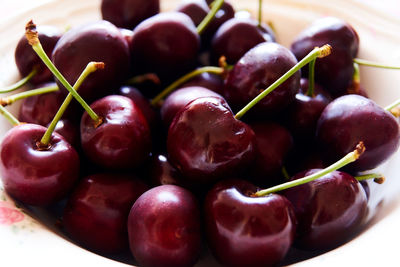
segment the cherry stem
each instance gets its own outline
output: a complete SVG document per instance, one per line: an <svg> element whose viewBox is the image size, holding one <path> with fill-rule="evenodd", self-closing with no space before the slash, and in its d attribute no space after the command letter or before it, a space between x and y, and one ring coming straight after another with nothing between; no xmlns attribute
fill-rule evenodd
<svg viewBox="0 0 400 267"><path fill-rule="evenodd" d="M400 105L400 99L397 99L397 100L388 106L383 109L385 110L392 113L395 117L399 117L396 115L398 115L398 111L397 113L394 109L398 106Z"/></svg>
<svg viewBox="0 0 400 267"><path fill-rule="evenodd" d="M312 97L314 97L315 79L315 65L316 59L313 59L309 64L309 78L308 76L309 82L308 90L307 92L307 96Z"/></svg>
<svg viewBox="0 0 400 267"><path fill-rule="evenodd" d="M165 97L181 85L193 78L203 73L211 73L219 75L221 75L225 73L225 69L223 68L217 67L207 66L195 70L183 76L174 82L166 88L159 94L150 101L151 105L155 106Z"/></svg>
<svg viewBox="0 0 400 267"><path fill-rule="evenodd" d="M400 66L390 65L386 65L379 63L362 59L356 58L354 58L353 61L354 62L360 65L368 66L373 67L389 69L393 69L400 70Z"/></svg>
<svg viewBox="0 0 400 267"><path fill-rule="evenodd" d="M126 83L131 85L134 84L138 84L148 81L154 82L152 83L156 84L160 84L161 82L159 78L156 74L152 73L148 73L136 76L135 76L126 81Z"/></svg>
<svg viewBox="0 0 400 267"><path fill-rule="evenodd" d="M214 18L216 14L222 6L224 2L224 0L216 0L210 5L212 6L210 11L207 15L201 22L197 27L197 32L200 36L203 33L210 23Z"/></svg>
<svg viewBox="0 0 400 267"><path fill-rule="evenodd" d="M271 187L267 189L261 190L255 193L254 196L258 197L265 196L269 194L277 192L307 183L315 180L323 176L341 168L346 165L357 160L365 150L365 147L362 141L357 145L355 150L349 153L340 160L324 169L313 174L302 178Z"/></svg>
<svg viewBox="0 0 400 267"><path fill-rule="evenodd" d="M20 88L29 82L38 72L38 68L36 67L34 67L30 73L25 77L17 82L1 90L0 89L0 93L6 93L14 91Z"/></svg>
<svg viewBox="0 0 400 267"><path fill-rule="evenodd" d="M1 105L0 106L0 114L1 114L14 126L16 126L20 124L20 123L17 118L14 117L6 108Z"/></svg>
<svg viewBox="0 0 400 267"><path fill-rule="evenodd" d="M256 97L235 115L235 118L239 120L242 116L260 101L266 96L274 90L289 78L295 73L310 62L316 58L321 58L327 56L331 53L331 49L332 49L330 45L323 45L325 46L315 48L305 57L287 72Z"/></svg>
<svg viewBox="0 0 400 267"><path fill-rule="evenodd" d="M69 93L60 107L47 129L45 133L40 141L40 145L46 147L49 143L52 135L58 122L61 118L62 117L73 98L72 94L70 93ZM73 87L77 91L87 77L89 75L95 71L99 69L103 69L104 67L104 63L102 62L90 62L86 67L79 77L75 83Z"/></svg>
<svg viewBox="0 0 400 267"><path fill-rule="evenodd" d="M10 105L19 100L27 98L32 96L44 94L58 91L59 90L58 86L54 85L56 86L49 86L35 89L19 93L9 96L2 98L0 98L0 105L5 106Z"/></svg>
<svg viewBox="0 0 400 267"><path fill-rule="evenodd" d="M290 178L290 176L285 166L282 166L281 171L282 174L285 179L285 180L289 180Z"/></svg>
<svg viewBox="0 0 400 267"><path fill-rule="evenodd" d="M44 51L42 46L38 37L38 33L36 29L36 25L31 20L27 23L26 27L26 31L25 35L29 43L37 54L53 74L61 83L73 96L82 106L91 118L97 123L101 123L101 119L90 107L82 98L76 91L68 82L65 78L54 65L47 55Z"/></svg>
<svg viewBox="0 0 400 267"><path fill-rule="evenodd" d="M371 174L367 174L353 177L357 180L360 181L361 181L373 179L374 182L380 184L384 183L385 179L385 177L381 174L377 173L373 173Z"/></svg>
<svg viewBox="0 0 400 267"><path fill-rule="evenodd" d="M353 82L355 82L359 84L360 82L360 71L359 64L355 62L353 63L354 71L353 78Z"/></svg>
<svg viewBox="0 0 400 267"><path fill-rule="evenodd" d="M262 28L261 27L262 23L262 2L264 1L260 0L258 2L258 27Z"/></svg>

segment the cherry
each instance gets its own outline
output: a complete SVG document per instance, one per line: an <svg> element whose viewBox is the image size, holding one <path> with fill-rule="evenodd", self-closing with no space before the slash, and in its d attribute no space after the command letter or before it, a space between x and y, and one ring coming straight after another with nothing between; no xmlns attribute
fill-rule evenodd
<svg viewBox="0 0 400 267"><path fill-rule="evenodd" d="M41 61L39 57L35 53L32 49L24 35L19 41L16 48L15 53L15 60L17 67L19 71L22 76L28 76L36 66L38 68L35 75L30 79L30 82L35 85L49 81L50 81L54 78L51 73ZM46 54L50 56L56 44L62 35L61 31L55 27L51 26L39 26L39 38L42 44L44 50Z"/></svg>
<svg viewBox="0 0 400 267"><path fill-rule="evenodd" d="M284 258L290 247L293 241L296 227L296 220L291 203L284 197L275 193L264 197L249 197L258 190L255 186L244 180L224 180L215 185L208 193L204 204L206 228L208 243L212 252L221 264L228 266L268 266L276 264Z"/></svg>
<svg viewBox="0 0 400 267"><path fill-rule="evenodd" d="M188 179L192 182L201 185L208 184L222 178L235 173L246 167L254 158L255 137L253 132L249 126L240 121L235 119L229 107L223 99L214 97L202 97L191 102L178 112L169 128L167 142L167 148L171 163Z"/></svg>
<svg viewBox="0 0 400 267"><path fill-rule="evenodd" d="M132 62L134 70L141 73L152 72L156 73L161 79L170 79L179 75L194 66L199 48L200 39L194 24L188 16L180 12L165 12L154 16L144 21L137 26L134 31L130 48L132 58Z"/></svg>
<svg viewBox="0 0 400 267"><path fill-rule="evenodd" d="M207 15L210 11L210 9L207 4L206 1L202 0L186 0L182 2L181 2L179 6L177 7L176 11L184 13L190 17L196 27L198 26Z"/></svg>
<svg viewBox="0 0 400 267"><path fill-rule="evenodd" d="M293 139L289 131L279 124L271 122L260 122L249 124L255 134L256 140L256 158L250 169L250 171L257 184L264 186L269 185L269 186L277 184L282 181L282 169L284 162L293 146Z"/></svg>
<svg viewBox="0 0 400 267"><path fill-rule="evenodd" d="M296 95L295 99L289 106L285 112L284 119L285 117L285 123L292 133L295 139L297 139L301 141L306 140L314 139L318 119L326 106L328 105L331 100L330 95L326 92L318 85L315 86L313 95L311 96L307 93L309 84L308 79L302 78L300 81L300 90Z"/></svg>
<svg viewBox="0 0 400 267"><path fill-rule="evenodd" d="M80 95L85 99L96 99L107 93L127 75L129 70L129 50L126 41L118 28L106 21L100 21L89 23L72 29L65 33L59 41L54 49L52 56L52 60L54 64L70 83L75 82L84 68L89 62L94 60L104 62L106 66L103 70L100 70L90 76L80 88Z"/></svg>
<svg viewBox="0 0 400 267"><path fill-rule="evenodd" d="M119 90L118 94L129 98L138 106L146 120L150 128L154 128L158 122L159 118L158 119L158 115L156 112L150 104L149 100L136 88L131 86L123 86L119 88Z"/></svg>
<svg viewBox="0 0 400 267"><path fill-rule="evenodd" d="M359 230L367 208L367 199L366 194L361 185L354 177L344 172L335 171L318 179L308 183L285 190L283 194L290 200L293 205L296 216L298 220L297 234L295 244L302 249L321 250L332 248L342 243L353 235ZM296 174L292 179L293 180L315 173L320 169L313 169Z"/></svg>
<svg viewBox="0 0 400 267"><path fill-rule="evenodd" d="M183 84L180 86L181 88L195 86L204 87L215 92L219 94L222 94L224 85L224 82L221 76L216 74L204 72L191 79L187 82Z"/></svg>
<svg viewBox="0 0 400 267"><path fill-rule="evenodd" d="M248 19L232 18L221 25L215 34L212 40L211 56L213 64L217 64L220 57L225 56L228 64L235 64L245 53L258 44L265 42L274 42L275 40L274 34L270 28L266 24L259 25L258 22L252 19Z"/></svg>
<svg viewBox="0 0 400 267"><path fill-rule="evenodd" d="M187 87L179 89L170 94L166 99L163 104L160 111L161 112L161 116L165 126L169 126L177 113L184 107L189 103L194 100L201 97L218 97L224 99L221 95L203 87L195 86Z"/></svg>
<svg viewBox="0 0 400 267"><path fill-rule="evenodd" d="M298 62L293 54L286 48L276 43L266 42L258 45L246 53L235 65L231 72L229 72L225 82L224 95L228 102L235 108L244 106L254 98L261 92L284 74ZM255 110L260 112L262 116L273 114L283 109L293 101L300 85L300 73L297 72L262 100L255 106Z"/></svg>
<svg viewBox="0 0 400 267"><path fill-rule="evenodd" d="M93 110L102 120L101 125L96 125L92 118L85 111L81 121L81 138L82 148L91 161L106 168L120 169L135 168L144 162L149 156L151 148L151 140L149 127L141 111L135 103L127 97L115 95L110 95L94 102L91 106Z"/></svg>
<svg viewBox="0 0 400 267"><path fill-rule="evenodd" d="M156 186L163 185L167 185L169 184L183 186L183 180L184 180L182 176L177 169L170 164L166 156L159 154L152 156L151 162L148 168L149 172L148 176L150 176L151 184Z"/></svg>
<svg viewBox="0 0 400 267"><path fill-rule="evenodd" d="M77 153L63 137L56 133L51 136L51 140L47 147L42 147L39 142L46 131L45 127L33 124L21 124L14 127L6 133L0 147L0 172L4 187L9 194L25 204L42 206L47 205L60 199L66 195L72 187L74 183L78 178L79 172L79 158Z"/></svg>
<svg viewBox="0 0 400 267"><path fill-rule="evenodd" d="M160 0L103 0L101 2L101 11L103 19L109 21L118 27L132 29L142 21L158 13L160 9Z"/></svg>
<svg viewBox="0 0 400 267"><path fill-rule="evenodd" d="M195 264L199 256L202 247L200 217L200 213L197 202L193 194L185 189L174 185L163 185L149 190L142 195L133 205L128 218L128 228L130 247L133 255L140 265L147 266L191 266Z"/></svg>
<svg viewBox="0 0 400 267"><path fill-rule="evenodd" d="M354 171L362 171L372 169L376 167L383 162L395 152L399 145L399 126L394 116L389 112L381 108L371 100L358 95L347 95L336 99L327 106L322 113L318 121L316 136L326 161L331 162L341 157L353 149L359 141L363 141L367 149L358 161L348 166L348 168Z"/></svg>
<svg viewBox="0 0 400 267"><path fill-rule="evenodd" d="M347 23L337 18L327 17L316 21L297 36L291 46L292 51L298 59L302 58L314 48L327 43L332 46L332 55L323 59L317 60L316 65L316 81L325 88L330 91L332 95L337 95L345 91L352 79L354 71L353 64L353 58L357 55L359 44L359 39L357 34L353 28ZM307 69L302 73L307 76Z"/></svg>
<svg viewBox="0 0 400 267"><path fill-rule="evenodd" d="M82 245L87 248L102 253L114 253L121 252L128 249L128 236L126 224L130 209L138 197L148 189L148 186L139 180L129 175L113 174L94 174L82 179L76 187L69 199L63 215L63 224L69 236Z"/></svg>

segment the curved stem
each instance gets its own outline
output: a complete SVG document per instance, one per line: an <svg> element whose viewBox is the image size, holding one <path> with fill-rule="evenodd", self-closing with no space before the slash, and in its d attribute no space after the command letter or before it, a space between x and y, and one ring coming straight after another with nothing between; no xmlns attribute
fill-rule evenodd
<svg viewBox="0 0 400 267"><path fill-rule="evenodd" d="M222 68L218 67L213 67L209 66L207 67L203 67L195 70L183 76L174 82L155 97L151 100L150 104L154 106L156 105L166 96L181 85L188 81L194 77L203 73L211 73L219 75L221 75L226 71Z"/></svg>
<svg viewBox="0 0 400 267"><path fill-rule="evenodd" d="M331 46L327 45L323 45L325 46L315 48L305 57L287 72L256 97L242 109L235 115L235 119L239 119L248 111L261 100L289 78L295 73L311 61L318 57L319 58L325 57L331 53Z"/></svg>
<svg viewBox="0 0 400 267"><path fill-rule="evenodd" d="M393 69L400 70L400 66L390 65L386 65L379 63L367 60L356 58L354 58L353 61L354 62L360 65L368 66L373 67L389 69Z"/></svg>
<svg viewBox="0 0 400 267"><path fill-rule="evenodd" d="M258 2L258 27L261 27L262 23L262 2L264 1L260 0Z"/></svg>
<svg viewBox="0 0 400 267"><path fill-rule="evenodd" d="M197 27L197 32L200 36L202 34L213 19L218 11L222 6L224 2L224 0L217 0L212 3L212 7L210 11L207 15L201 22Z"/></svg>
<svg viewBox="0 0 400 267"><path fill-rule="evenodd" d="M2 98L0 98L0 104L4 106L10 105L19 100L27 98L32 96L44 94L58 91L59 90L58 86L54 85L56 86L49 86L35 89L23 92L6 97Z"/></svg>
<svg viewBox="0 0 400 267"><path fill-rule="evenodd" d="M68 82L65 78L54 65L48 57L44 51L39 40L37 31L36 30L36 25L31 21L26 24L26 37L29 43L32 47L36 53L42 60L52 73L82 106L91 118L97 123L99 123L101 119L97 115L75 90Z"/></svg>
<svg viewBox="0 0 400 267"><path fill-rule="evenodd" d="M385 177L381 174L377 173L373 173L371 174L367 174L354 177L356 180L360 181L373 179L375 183L381 184L385 181Z"/></svg>
<svg viewBox="0 0 400 267"><path fill-rule="evenodd" d="M323 176L341 168L346 165L357 160L365 150L363 143L364 142L360 142L357 146L355 150L349 153L340 160L324 169L306 177L288 182L256 192L254 196L260 197L261 196L265 196L271 193L273 193L287 189L307 183L315 180Z"/></svg>
<svg viewBox="0 0 400 267"><path fill-rule="evenodd" d="M1 105L0 106L0 114L1 114L14 126L19 125L20 123L17 118L12 115L6 108Z"/></svg>
<svg viewBox="0 0 400 267"><path fill-rule="evenodd" d="M316 58L309 63L309 75L308 80L309 78L309 84L307 94L310 97L314 97L315 79L315 66Z"/></svg>
<svg viewBox="0 0 400 267"><path fill-rule="evenodd" d="M354 69L353 80L355 82L360 83L360 71L359 64L355 62L353 64Z"/></svg>
<svg viewBox="0 0 400 267"><path fill-rule="evenodd" d="M69 93L65 99L61 106L57 112L54 117L42 138L39 144L45 147L49 144L51 137L52 133L53 133L58 122L60 120L71 101L72 101L73 97L71 93ZM100 69L104 68L104 63L96 62L90 62L86 67L77 80L74 85L74 89L77 90L79 89L83 82L87 77L90 74L98 69Z"/></svg>
<svg viewBox="0 0 400 267"><path fill-rule="evenodd" d="M26 84L38 73L38 69L37 68L33 68L31 72L25 77L14 84L7 87L1 90L0 89L0 93L6 93L14 91L20 88Z"/></svg>

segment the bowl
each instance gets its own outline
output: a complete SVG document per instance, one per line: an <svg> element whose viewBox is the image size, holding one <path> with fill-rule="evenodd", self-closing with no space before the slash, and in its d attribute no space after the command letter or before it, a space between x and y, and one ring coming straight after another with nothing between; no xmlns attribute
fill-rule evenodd
<svg viewBox="0 0 400 267"><path fill-rule="evenodd" d="M5 193L0 183L0 260L1 266L26 266L30 265L53 266L130 266L122 262L131 261L122 256L111 259L95 254L79 247L69 240L59 229L51 211L23 205L16 202ZM296 35L314 20L326 16L336 16L349 22L356 30L360 37L360 47L359 58L400 65L400 19L388 15L354 0L319 1L315 0L264 0L263 19L272 23L277 34L278 42L288 47ZM306 253L293 250L289 254L283 265L332 266L357 264L374 265L392 265L397 261L397 247L391 241L400 235L400 228L396 226L400 220L400 177L400 153L398 152L376 170L386 176L386 181L382 186L370 182L371 196L368 206L369 211L367 224L363 231L349 242L324 254ZM15 82L19 77L14 61L14 50L19 38L23 35L25 23L32 18L38 24L52 24L64 29L86 22L100 19L100 0L88 0L84 1L72 0L66 1L54 0L47 1L8 17L0 20L0 87ZM361 67L361 82L372 99L382 106L387 105L400 97L400 78L399 71ZM232 1L237 10L244 9L256 14L258 0ZM173 10L177 5L179 0L161 0L162 10ZM198 266L218 266L213 258L206 255L199 261ZM10 127L9 123L0 116L0 136L2 137ZM18 114L18 103L8 108L12 113ZM56 205L53 210L57 210Z"/></svg>

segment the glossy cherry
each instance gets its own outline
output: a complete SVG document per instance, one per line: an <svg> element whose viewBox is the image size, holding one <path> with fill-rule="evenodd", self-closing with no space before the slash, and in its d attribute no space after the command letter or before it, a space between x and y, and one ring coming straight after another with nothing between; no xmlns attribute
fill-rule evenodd
<svg viewBox="0 0 400 267"><path fill-rule="evenodd" d="M31 83L36 85L45 82L53 80L53 76L52 74L32 49L24 35L19 41L16 48L15 53L15 61L18 69L21 75L25 77L32 71L35 66L39 67L38 68L38 72L30 81ZM41 43L44 50L48 56L51 56L53 50L56 44L62 35L61 31L55 27L51 26L47 26L43 25L43 26L38 27L39 37Z"/></svg>
<svg viewBox="0 0 400 267"><path fill-rule="evenodd" d="M366 194L360 183L352 176L343 172L335 171L314 181L285 190L283 194L290 200L293 205L298 222L297 233L295 244L300 248L314 250L322 250L335 247L352 237L359 230L367 208L367 199ZM296 174L292 179L298 179L314 173L321 169L313 169Z"/></svg>
<svg viewBox="0 0 400 267"><path fill-rule="evenodd" d="M293 146L293 139L289 131L279 124L272 122L259 122L257 123L251 123L250 126L255 133L256 141L256 155L255 160L250 168L250 171L256 184L260 186L271 186L283 182L282 173L282 168L287 157Z"/></svg>
<svg viewBox="0 0 400 267"><path fill-rule="evenodd" d="M148 169L148 177L150 178L151 184L155 186L172 184L173 185L184 186L184 179L178 170L170 164L166 156L161 154L157 154L152 157Z"/></svg>
<svg viewBox="0 0 400 267"><path fill-rule="evenodd" d="M206 88L197 86L193 86L191 87L187 87L179 89L170 94L165 100L160 110L162 119L165 126L169 127L175 116L179 111L189 103L194 100L201 97L218 97L223 99L223 97L217 93Z"/></svg>
<svg viewBox="0 0 400 267"><path fill-rule="evenodd" d="M205 213L206 231L209 245L212 252L220 263L226 266L268 266L276 264L283 259L291 246L293 241L296 227L296 221L291 203L284 197L275 193L264 197L249 197L258 190L255 186L244 180L226 180L218 183L208 192L204 205L205 209Z"/></svg>
<svg viewBox="0 0 400 267"><path fill-rule="evenodd" d="M50 204L64 197L71 189L73 185L78 178L79 172L79 158L77 153L67 141L63 137L56 133L53 134L48 147L42 147L38 144L46 131L45 127L33 124L19 124L8 131L3 140L0 147L0 172L4 187L8 194L9 194L25 204L42 206Z"/></svg>
<svg viewBox="0 0 400 267"><path fill-rule="evenodd" d="M224 96L233 108L242 108L255 97L284 74L298 62L290 51L281 45L270 42L264 42L251 49L236 63L233 69L229 72L225 83L224 92ZM258 112L261 117L269 116L283 109L293 101L300 85L300 72L297 72L257 104L253 109Z"/></svg>
<svg viewBox="0 0 400 267"><path fill-rule="evenodd" d="M210 9L205 0L183 0L179 5L176 10L176 11L184 13L190 17L196 27L198 26L207 15L210 11Z"/></svg>
<svg viewBox="0 0 400 267"><path fill-rule="evenodd" d="M89 249L101 253L113 253L122 252L129 249L128 241L127 224L128 214L133 204L141 194L148 190L148 186L136 178L128 175L114 174L95 174L86 177L81 180L74 190L69 199L63 215L63 225L69 236L80 244Z"/></svg>
<svg viewBox="0 0 400 267"><path fill-rule="evenodd" d="M212 62L218 65L218 61L221 56L225 56L228 64L234 64L247 52L258 44L265 42L271 42L275 41L274 33L272 31L268 26L264 24L260 27L257 21L250 19L232 18L221 25L215 34L212 40L211 50Z"/></svg>
<svg viewBox="0 0 400 267"><path fill-rule="evenodd" d="M223 92L224 82L223 78L221 76L211 73L210 73L205 72L199 75L198 75L187 82L180 86L182 88L186 87L195 86L204 87L217 93L222 95Z"/></svg>
<svg viewBox="0 0 400 267"><path fill-rule="evenodd" d="M254 133L248 125L234 118L233 113L223 99L212 97L203 97L193 101L180 110L174 119L168 131L167 146L169 158L172 164L190 181L199 185L209 184L214 181L226 177L230 174L234 174L248 166L250 162L254 159L255 141L255 137Z"/></svg>
<svg viewBox="0 0 400 267"><path fill-rule="evenodd" d="M118 27L132 29L142 21L160 12L160 0L102 0L101 2L101 12L103 19L109 21Z"/></svg>
<svg viewBox="0 0 400 267"><path fill-rule="evenodd" d="M350 84L352 80L354 71L353 62L353 58L357 55L359 44L359 38L355 30L346 22L337 18L331 17L327 17L315 21L307 28L298 35L290 47L297 59L301 59L316 47L326 44L332 45L332 55L316 61L315 72L316 81L325 88L330 91L332 95L337 95L343 93ZM305 69L302 74L307 75L308 71Z"/></svg>
<svg viewBox="0 0 400 267"><path fill-rule="evenodd" d="M197 201L194 196L190 191L174 185L163 185L154 188L144 193L134 204L130 212L128 220L128 228L130 247L133 255L140 265L145 266L191 266L195 264L199 257L202 246L202 237L200 220L200 213Z"/></svg>
<svg viewBox="0 0 400 267"><path fill-rule="evenodd" d="M363 141L365 145L366 149L365 153L355 162L349 165L348 168L354 171L362 171L372 169L376 167L390 157L396 151L399 146L399 126L395 117L389 112L384 110L371 100L358 95L347 95L336 99L325 108L318 121L316 136L318 141L321 146L321 151L329 163L339 159L354 149L358 142Z"/></svg>
<svg viewBox="0 0 400 267"><path fill-rule="evenodd" d="M165 12L154 16L144 21L137 26L134 31L130 48L132 58L132 62L134 70L139 73L154 72L162 79L170 80L174 79L194 66L199 48L200 42L200 38L192 21L187 15L180 12Z"/></svg>
<svg viewBox="0 0 400 267"><path fill-rule="evenodd" d="M127 97L115 95L111 95L95 101L90 107L104 120L100 125L96 125L85 111L81 121L81 138L82 148L91 161L106 168L119 169L135 168L145 161L149 156L151 148L151 140L149 127L141 111L135 103Z"/></svg>
<svg viewBox="0 0 400 267"><path fill-rule="evenodd" d="M54 49L52 56L52 60L54 64L65 77L70 84L74 83L88 63L92 61L105 62L105 68L97 71L88 77L79 89L79 93L84 99L89 100L97 99L108 93L112 92L112 89L120 83L127 76L129 69L129 59L130 57L128 45L119 29L107 21L97 21L74 28L65 33L59 41Z"/></svg>

